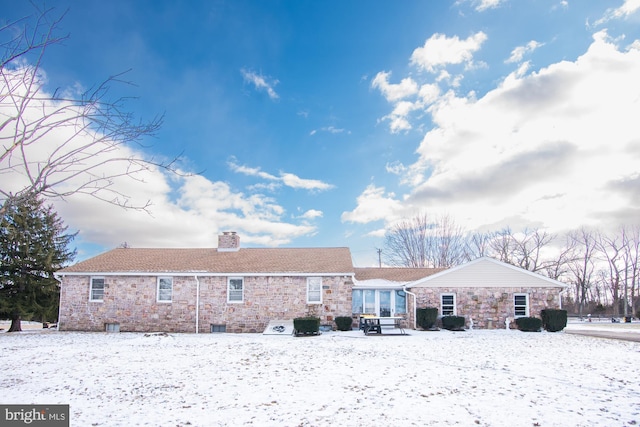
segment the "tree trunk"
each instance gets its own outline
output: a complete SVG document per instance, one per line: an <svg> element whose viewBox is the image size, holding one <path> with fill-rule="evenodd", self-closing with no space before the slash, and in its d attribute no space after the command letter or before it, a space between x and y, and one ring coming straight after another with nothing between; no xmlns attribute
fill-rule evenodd
<svg viewBox="0 0 640 427"><path fill-rule="evenodd" d="M6 332L20 332L22 331L21 326L21 318L19 314L12 314L11 317L11 325L8 331Z"/></svg>

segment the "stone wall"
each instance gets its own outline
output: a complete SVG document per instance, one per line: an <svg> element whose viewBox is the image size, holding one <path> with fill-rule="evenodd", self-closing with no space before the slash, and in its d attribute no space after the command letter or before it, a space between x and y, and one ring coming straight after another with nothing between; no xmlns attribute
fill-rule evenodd
<svg viewBox="0 0 640 427"><path fill-rule="evenodd" d="M145 332L156 331L179 332L194 332L196 327L196 281L194 277L173 277L173 294L171 303L157 302L157 276L106 276L103 302L89 301L90 276L65 276L62 281L59 326L60 330L104 331L107 323L118 323L122 332L130 331ZM227 332L262 332L270 320L286 320L309 315L320 316L322 324L332 324L335 317L349 315L351 311L351 281L340 276L323 277L323 304L306 304L307 277L288 276L284 277L244 277L244 301L240 303L227 303L227 277L198 277L200 284L200 300L198 328L199 332L209 332L212 325L224 325Z"/></svg>
<svg viewBox="0 0 640 427"><path fill-rule="evenodd" d="M456 315L466 317L467 328L473 320L473 328L482 329L505 329L505 320L509 319L510 326L514 327L513 323L515 318L514 307L514 294L529 294L529 316L539 317L542 309L549 308L560 308L559 288L514 288L413 288L409 290L416 295L417 308L434 307L441 309L440 297L442 293L456 294ZM409 322L412 328L414 323L414 305L413 298L408 296L408 311L410 318Z"/></svg>

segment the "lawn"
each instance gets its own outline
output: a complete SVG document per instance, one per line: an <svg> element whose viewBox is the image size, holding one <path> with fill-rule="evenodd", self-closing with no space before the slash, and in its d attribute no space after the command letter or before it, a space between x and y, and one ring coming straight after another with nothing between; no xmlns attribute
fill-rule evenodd
<svg viewBox="0 0 640 427"><path fill-rule="evenodd" d="M640 343L595 338L564 333L527 333L506 330L453 332L428 332L410 331L408 336L364 336L360 331L328 332L316 337L267 336L259 334L182 334L82 333L32 329L21 333L0 333L0 359L3 365L0 377L1 404L24 403L70 404L71 426L372 426L376 425L417 426L431 425L488 426L632 426L640 424Z"/></svg>

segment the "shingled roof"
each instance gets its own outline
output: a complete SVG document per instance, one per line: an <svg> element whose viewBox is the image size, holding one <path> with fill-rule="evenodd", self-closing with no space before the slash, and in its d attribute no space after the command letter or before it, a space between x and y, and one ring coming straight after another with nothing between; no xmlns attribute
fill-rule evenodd
<svg viewBox="0 0 640 427"><path fill-rule="evenodd" d="M385 268L355 268L355 280L360 281L380 279L397 282L407 282L421 279L445 270L444 268L423 268L387 267Z"/></svg>
<svg viewBox="0 0 640 427"><path fill-rule="evenodd" d="M336 274L352 275L354 268L349 248L339 247L335 248L244 248L230 252L213 249L202 249L192 248L186 249L121 248L115 249L60 270L58 274L94 274L177 273L240 274Z"/></svg>

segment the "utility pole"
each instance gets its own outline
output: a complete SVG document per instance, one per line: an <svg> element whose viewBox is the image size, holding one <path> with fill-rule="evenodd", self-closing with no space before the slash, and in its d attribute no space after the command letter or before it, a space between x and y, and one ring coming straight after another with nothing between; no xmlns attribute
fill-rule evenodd
<svg viewBox="0 0 640 427"><path fill-rule="evenodd" d="M375 250L377 250L379 261L379 268L381 268L381 257L382 249L378 248Z"/></svg>

